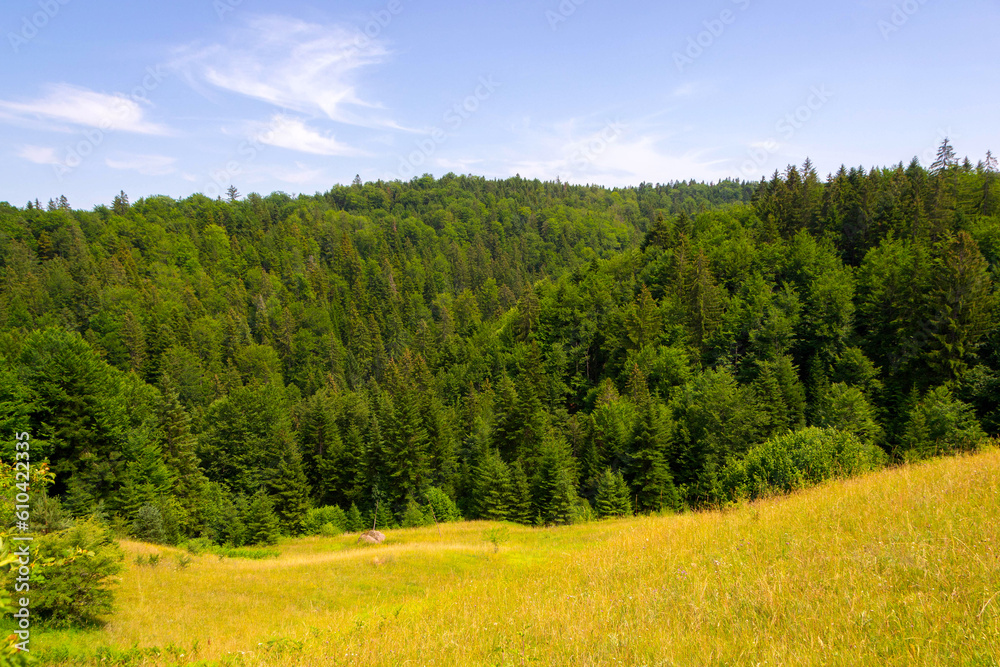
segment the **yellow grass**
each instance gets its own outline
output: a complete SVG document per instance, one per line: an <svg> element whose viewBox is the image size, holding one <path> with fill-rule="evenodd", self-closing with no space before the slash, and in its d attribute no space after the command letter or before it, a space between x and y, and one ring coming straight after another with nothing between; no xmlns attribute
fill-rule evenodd
<svg viewBox="0 0 1000 667"><path fill-rule="evenodd" d="M217 556L200 556L180 570L170 549L126 542L128 570L122 577L117 612L103 630L50 632L37 640L36 650L65 656L64 665L99 664L98 647L116 647L118 664L342 665L997 665L1000 656L1000 451L991 449L977 455L908 466L730 510L607 522L555 529L510 528L511 539L495 555L481 533L492 524L473 522L426 529L390 531L385 546L357 547L352 536L295 540L280 545L282 557L266 561L219 560ZM157 567L136 567L134 555L154 551L165 554ZM161 654L126 650L132 647L158 647Z"/></svg>

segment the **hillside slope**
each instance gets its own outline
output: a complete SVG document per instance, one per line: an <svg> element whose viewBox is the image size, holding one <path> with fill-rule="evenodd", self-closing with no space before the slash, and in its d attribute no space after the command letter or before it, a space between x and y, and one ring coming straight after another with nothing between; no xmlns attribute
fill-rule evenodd
<svg viewBox="0 0 1000 667"><path fill-rule="evenodd" d="M352 536L301 539L283 543L277 560L240 561L200 555L187 568L177 568L170 549L126 542L131 562L123 578L116 615L103 631L47 634L45 655L75 665L99 662L96 646L114 646L103 655L119 664L182 664L202 660L238 665L433 664L447 665L594 664L665 665L753 664L790 665L995 665L1000 653L1000 451L992 447L979 454L898 468L724 511L602 522L546 530L509 526L510 538L496 554L481 534L495 524L474 522L391 532L383 547L356 548ZM160 550L166 557L155 567L133 565L134 554Z"/></svg>

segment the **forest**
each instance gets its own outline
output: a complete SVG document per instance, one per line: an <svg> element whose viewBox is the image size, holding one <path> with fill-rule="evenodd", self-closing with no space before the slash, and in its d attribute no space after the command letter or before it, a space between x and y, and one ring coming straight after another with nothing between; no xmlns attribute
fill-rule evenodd
<svg viewBox="0 0 1000 667"><path fill-rule="evenodd" d="M93 211L74 210L65 198L0 206L0 457L13 461L14 431L31 433L33 463L47 459L53 478L47 494L32 498L36 529L56 531L74 517L96 516L139 538L174 544L195 538L239 547L334 526L339 530L480 518L539 525L570 523L603 516L716 506L754 493L762 469L774 476L773 451L793 452L810 471L827 464L853 470L976 448L981 439L1000 433L1000 356L996 281L1000 280L1000 182L996 158L961 160L946 139L932 165L844 168L822 179L809 160L761 182L676 182L616 189L514 178L499 180L450 175L392 182L355 182L310 196L229 192L228 198L118 197Z"/></svg>

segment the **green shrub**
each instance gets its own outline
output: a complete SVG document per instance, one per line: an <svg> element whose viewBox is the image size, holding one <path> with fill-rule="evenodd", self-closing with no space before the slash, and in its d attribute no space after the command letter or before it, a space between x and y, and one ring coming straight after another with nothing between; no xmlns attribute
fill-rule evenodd
<svg viewBox="0 0 1000 667"><path fill-rule="evenodd" d="M433 518L438 522L450 522L462 520L461 514L455 502L443 491L436 487L430 487L425 494L429 508L433 509Z"/></svg>
<svg viewBox="0 0 1000 667"><path fill-rule="evenodd" d="M166 535L161 510L155 505L148 503L141 506L136 513L136 516L133 522L133 534L136 539L149 542L160 543L164 543Z"/></svg>
<svg viewBox="0 0 1000 667"><path fill-rule="evenodd" d="M42 618L66 625L90 625L101 622L101 617L111 613L114 596L112 585L114 578L122 569L123 555L109 530L94 520L79 521L73 528L36 538L34 560L42 566L36 567L33 573L32 611Z"/></svg>
<svg viewBox="0 0 1000 667"><path fill-rule="evenodd" d="M406 508L401 519L401 527L408 528L424 526L432 523L432 520L421 505L416 502L412 497L408 498Z"/></svg>
<svg viewBox="0 0 1000 667"><path fill-rule="evenodd" d="M876 446L862 442L857 436L830 428L811 427L775 437L749 450L742 458L729 460L720 477L722 489L728 500L750 499L805 487L833 478L851 476L876 469L885 464L886 457L883 451Z"/></svg>
<svg viewBox="0 0 1000 667"><path fill-rule="evenodd" d="M353 503L347 513L346 525L348 532L360 532L366 529L364 518L356 504Z"/></svg>
<svg viewBox="0 0 1000 667"><path fill-rule="evenodd" d="M933 456L975 450L986 436L977 419L971 406L954 398L946 387L942 386L930 390L910 411L908 421L900 445L902 457L907 460L915 460Z"/></svg>
<svg viewBox="0 0 1000 667"><path fill-rule="evenodd" d="M220 560L224 558L235 558L257 560L261 560L279 557L281 552L275 549L247 548L214 547L209 551L218 556Z"/></svg>
<svg viewBox="0 0 1000 667"><path fill-rule="evenodd" d="M323 529L328 523L337 531L332 533L335 535L348 531L348 518L346 513L340 508L336 506L323 506L325 507L313 508L308 511L304 520L304 530L307 535L324 534Z"/></svg>
<svg viewBox="0 0 1000 667"><path fill-rule="evenodd" d="M495 553L499 551L499 547L510 539L509 527L503 525L488 528L483 534L483 539L493 545Z"/></svg>

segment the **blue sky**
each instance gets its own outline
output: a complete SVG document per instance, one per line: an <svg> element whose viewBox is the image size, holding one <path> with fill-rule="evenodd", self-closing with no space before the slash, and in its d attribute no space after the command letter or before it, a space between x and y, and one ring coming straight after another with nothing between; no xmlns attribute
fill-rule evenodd
<svg viewBox="0 0 1000 667"><path fill-rule="evenodd" d="M998 129L1000 53L995 42L1000 6L995 0L869 0L817 3L780 0L714 0L702 3L625 0L518 0L488 3L441 0L373 0L369 2L266 2L262 0L175 0L165 3L90 0L5 0L0 15L0 150L0 199L18 205L65 194L78 209L110 202L120 189L134 198L156 194L183 197L199 191L214 197L233 184L242 192L315 193L360 176L366 181L455 172L497 177L520 176L616 186L676 180L758 179L810 157L823 176L843 165L872 167L918 158L927 166L945 134L973 163L1000 147Z"/></svg>

